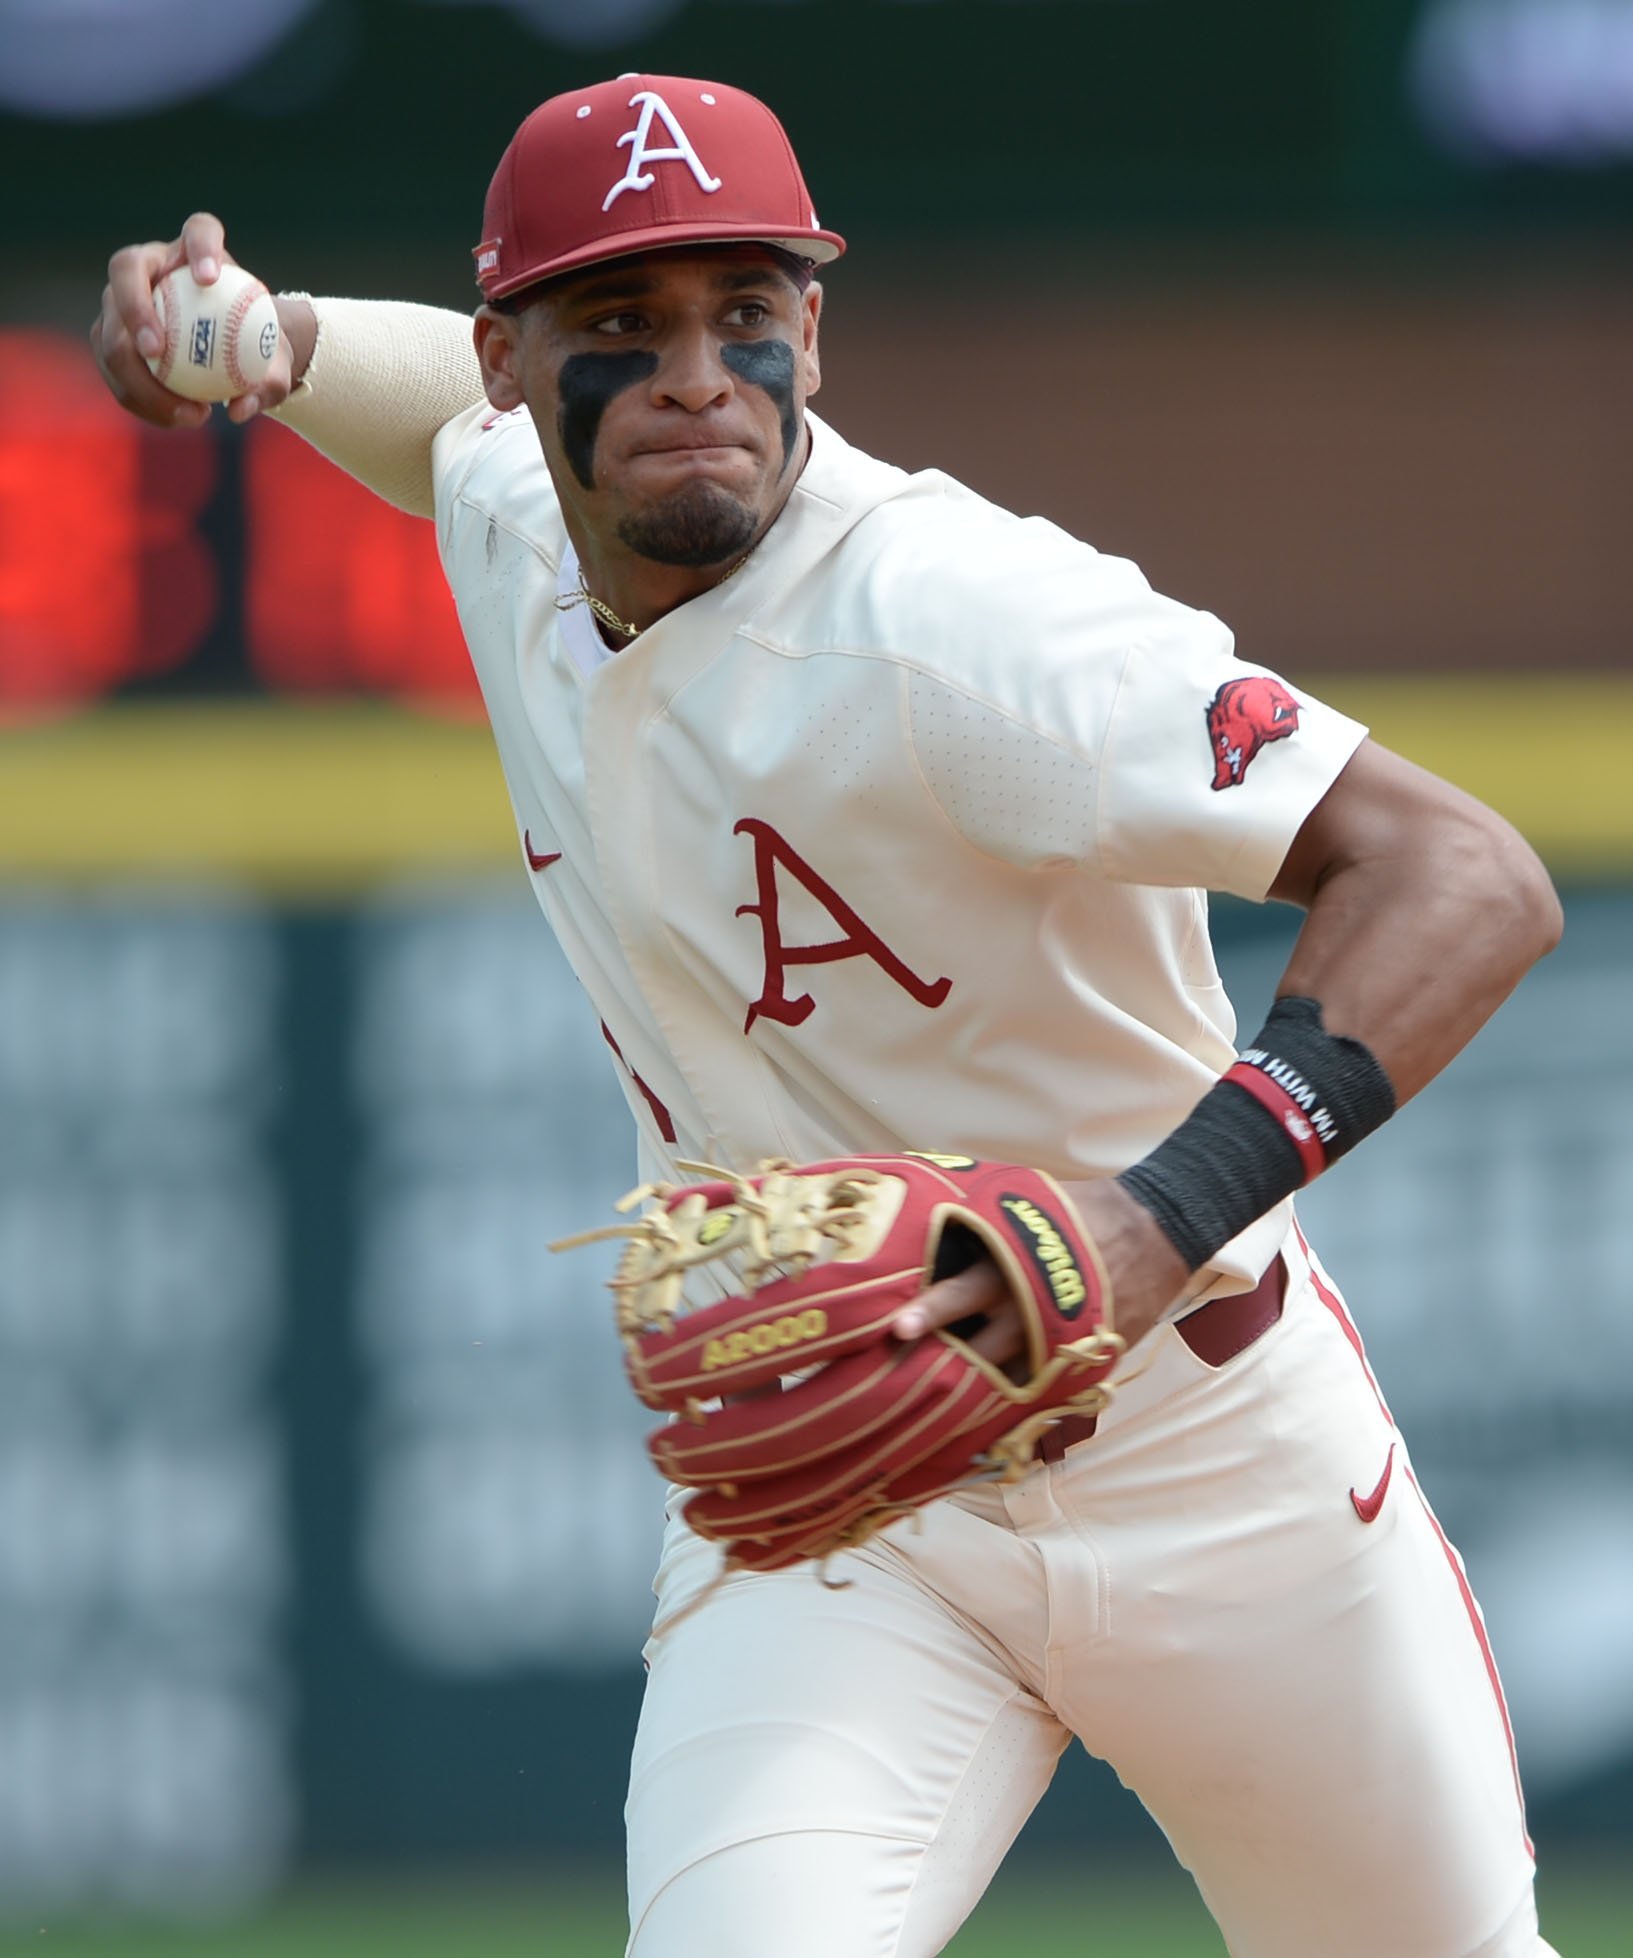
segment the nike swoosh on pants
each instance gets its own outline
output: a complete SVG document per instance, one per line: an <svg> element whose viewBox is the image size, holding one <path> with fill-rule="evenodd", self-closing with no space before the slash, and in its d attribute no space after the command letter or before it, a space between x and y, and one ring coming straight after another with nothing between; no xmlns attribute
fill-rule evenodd
<svg viewBox="0 0 1633 1958"><path fill-rule="evenodd" d="M1363 1524L1372 1524L1380 1513L1390 1483L1396 1444L1391 1443L1382 1474L1371 1493L1363 1497L1352 1487L1349 1493L1352 1504L1358 1517Z"/></svg>

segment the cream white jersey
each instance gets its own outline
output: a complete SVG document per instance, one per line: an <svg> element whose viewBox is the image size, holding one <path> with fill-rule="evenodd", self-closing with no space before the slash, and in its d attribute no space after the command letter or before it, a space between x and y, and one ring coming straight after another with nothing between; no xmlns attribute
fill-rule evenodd
<svg viewBox="0 0 1633 1958"><path fill-rule="evenodd" d="M811 458L781 515L741 570L609 655L572 594L577 568L530 419L477 406L442 428L432 457L440 550L488 707L534 891L603 1024L642 1140L642 1174L665 1174L678 1156L734 1165L915 1148L1023 1161L1070 1180L1118 1172L1160 1142L1234 1058L1235 1023L1209 945L1206 891L1263 899L1300 825L1349 759L1365 730L1235 654L1221 622L1154 593L1133 563L1099 553L1044 520L1012 516L937 471L911 475L860 453L813 416ZM1216 1269L1237 1283L1260 1273L1287 1229L1284 1208L1218 1254Z"/></svg>

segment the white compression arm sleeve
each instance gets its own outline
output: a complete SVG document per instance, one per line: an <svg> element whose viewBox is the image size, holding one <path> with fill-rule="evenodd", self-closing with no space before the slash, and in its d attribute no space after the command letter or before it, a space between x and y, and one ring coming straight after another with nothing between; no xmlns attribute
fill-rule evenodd
<svg viewBox="0 0 1633 1958"><path fill-rule="evenodd" d="M433 516L432 442L442 425L484 397L468 315L408 302L309 299L319 323L315 349L302 382L274 416L383 498L417 515Z"/></svg>

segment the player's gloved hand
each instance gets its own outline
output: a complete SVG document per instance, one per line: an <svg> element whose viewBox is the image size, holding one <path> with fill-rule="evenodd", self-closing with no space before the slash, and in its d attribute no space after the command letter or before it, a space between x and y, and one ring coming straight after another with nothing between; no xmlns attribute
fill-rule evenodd
<svg viewBox="0 0 1633 1958"><path fill-rule="evenodd" d="M693 1529L726 1542L730 1567L768 1570L854 1545L933 1497L983 1474L1023 1472L1042 1433L1064 1414L1099 1411L1124 1342L1111 1327L1109 1291L1096 1249L1062 1189L1039 1171L959 1157L906 1155L763 1167L759 1176L637 1192L652 1205L634 1225L613 1286L629 1376L646 1405L686 1416L653 1435L649 1451L667 1477L696 1490L685 1511ZM936 1311L967 1307L961 1320L904 1343L892 1329L897 1315L928 1293L943 1286ZM718 1303L686 1310L681 1290L692 1267L713 1264L743 1292ZM793 1373L803 1376L783 1392L761 1392Z"/></svg>
<svg viewBox="0 0 1633 1958"><path fill-rule="evenodd" d="M153 302L153 290L169 271L187 264L200 284L213 284L223 263L237 263L226 250L223 222L210 213L194 213L175 240L127 245L112 255L99 313L90 330L90 348L106 383L120 405L140 419L162 428L199 428L209 419L210 404L183 398L160 385L145 360L161 351L163 334ZM279 300L280 346L277 358L253 392L227 404L228 417L240 422L284 402L310 354L316 321L303 303Z"/></svg>
<svg viewBox="0 0 1633 1958"><path fill-rule="evenodd" d="M1061 1185L1098 1251L1116 1302L1116 1329L1130 1349L1163 1321L1191 1273L1150 1212L1110 1178ZM948 1279L932 1284L895 1316L893 1330L899 1339L910 1340L981 1315L984 1321L978 1331L965 1333L971 1346L999 1367L1011 1364L1025 1345L1019 1308L995 1266L985 1258Z"/></svg>

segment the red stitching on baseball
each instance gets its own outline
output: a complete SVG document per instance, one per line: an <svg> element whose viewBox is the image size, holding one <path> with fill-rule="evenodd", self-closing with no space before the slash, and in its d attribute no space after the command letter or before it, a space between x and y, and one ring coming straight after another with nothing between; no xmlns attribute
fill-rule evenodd
<svg viewBox="0 0 1633 1958"><path fill-rule="evenodd" d="M179 326L180 305L174 287L179 273L173 270L165 276L157 290L163 300L163 319L165 338L161 356L161 366L156 376L163 385L168 386L175 369L180 337Z"/></svg>
<svg viewBox="0 0 1633 1958"><path fill-rule="evenodd" d="M248 310L267 289L258 281L245 287L230 309L225 322L225 338L224 361L228 378L236 394L246 393L252 384L244 374L238 359L238 335Z"/></svg>

